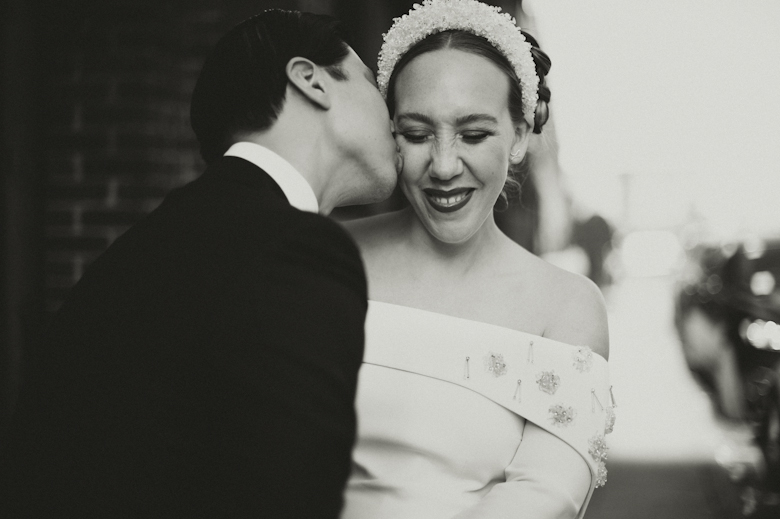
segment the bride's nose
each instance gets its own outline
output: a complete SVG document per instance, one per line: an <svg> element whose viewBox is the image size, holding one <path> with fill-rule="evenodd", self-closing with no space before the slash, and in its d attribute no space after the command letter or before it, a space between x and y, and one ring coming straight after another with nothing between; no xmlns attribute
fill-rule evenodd
<svg viewBox="0 0 780 519"><path fill-rule="evenodd" d="M442 142L437 140L431 151L431 165L430 172L433 177L444 181L448 180L460 174L463 166L457 150L454 143Z"/></svg>

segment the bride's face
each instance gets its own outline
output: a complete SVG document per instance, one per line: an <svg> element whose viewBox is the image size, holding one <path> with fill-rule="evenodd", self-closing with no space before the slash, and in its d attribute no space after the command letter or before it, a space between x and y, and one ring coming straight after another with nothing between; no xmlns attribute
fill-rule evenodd
<svg viewBox="0 0 780 519"><path fill-rule="evenodd" d="M510 164L521 161L527 145L527 131L524 125L516 128L511 119L508 107L509 83L506 74L487 58L458 50L443 49L420 55L412 60L397 76L395 87L396 103L394 121L397 141L405 161L399 183L420 220L431 235L445 243L462 243L472 237L492 215L493 207L503 188ZM519 150L516 159L509 154Z"/></svg>

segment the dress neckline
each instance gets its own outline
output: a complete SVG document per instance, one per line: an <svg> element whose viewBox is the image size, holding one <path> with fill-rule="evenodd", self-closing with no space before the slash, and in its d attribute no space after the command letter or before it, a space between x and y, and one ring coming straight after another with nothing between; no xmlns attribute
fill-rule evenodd
<svg viewBox="0 0 780 519"><path fill-rule="evenodd" d="M404 305L369 299L369 306L376 305L385 305L406 311L423 313L432 315L438 318L448 319L468 323L487 328L520 334L525 336L563 345L574 348L579 348L583 346L575 345L528 332L490 323L451 315Z"/></svg>

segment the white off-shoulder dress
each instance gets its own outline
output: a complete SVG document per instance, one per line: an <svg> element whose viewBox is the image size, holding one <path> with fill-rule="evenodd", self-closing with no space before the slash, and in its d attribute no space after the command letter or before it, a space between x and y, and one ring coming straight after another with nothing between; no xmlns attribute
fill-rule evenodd
<svg viewBox="0 0 780 519"><path fill-rule="evenodd" d="M585 346L574 346L499 326L377 301L369 301L364 362L359 377L357 400L358 437L354 451L352 473L346 489L342 519L451 519L489 500L490 517L524 517L534 506L517 498L528 479L528 473L546 468L529 466L520 457L525 422L529 420L569 444L586 461L592 475L586 500L573 513L582 518L594 489L607 481L605 464L607 449L604 438L614 423L614 407L606 360ZM555 488L536 488L539 498L555 496Z"/></svg>

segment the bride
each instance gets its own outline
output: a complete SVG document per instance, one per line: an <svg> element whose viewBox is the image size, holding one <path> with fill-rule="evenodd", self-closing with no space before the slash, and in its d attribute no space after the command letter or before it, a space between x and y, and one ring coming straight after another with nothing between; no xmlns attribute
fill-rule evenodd
<svg viewBox="0 0 780 519"><path fill-rule="evenodd" d="M361 248L369 279L369 308L366 326L366 351L358 385L358 436L342 519L427 518L581 517L594 488L606 482L604 433L610 432L614 421L613 402L607 374L608 337L605 307L597 287L584 278L558 269L529 253L500 232L494 221L492 209L510 181L507 173L522 162L531 133L539 133L546 121L549 92L544 80L550 62L531 36L521 32L508 15L475 0L428 0L397 20L387 34L379 59L378 87L386 97L404 164L398 181L411 206L403 210L350 223L348 227Z"/></svg>

